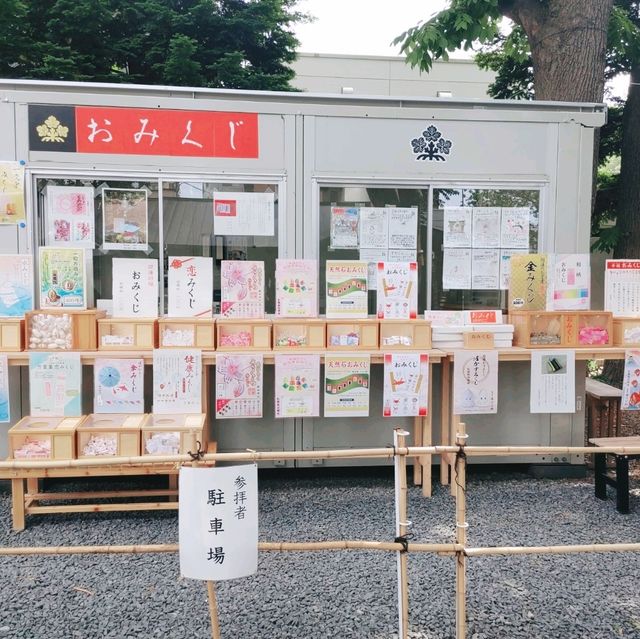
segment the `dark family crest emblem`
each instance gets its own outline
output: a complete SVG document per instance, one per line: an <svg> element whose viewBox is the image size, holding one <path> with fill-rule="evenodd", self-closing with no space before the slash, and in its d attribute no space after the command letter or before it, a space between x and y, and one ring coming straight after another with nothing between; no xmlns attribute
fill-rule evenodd
<svg viewBox="0 0 640 639"><path fill-rule="evenodd" d="M445 156L449 155L452 147L452 141L444 138L436 126L430 124L422 133L420 137L411 140L412 149L416 160L443 161L447 161Z"/></svg>

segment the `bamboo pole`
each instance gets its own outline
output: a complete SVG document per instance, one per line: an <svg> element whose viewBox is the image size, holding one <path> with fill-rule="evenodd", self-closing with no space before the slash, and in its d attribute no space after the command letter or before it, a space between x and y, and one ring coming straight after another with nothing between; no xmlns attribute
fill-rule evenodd
<svg viewBox="0 0 640 639"><path fill-rule="evenodd" d="M456 444L460 447L460 454L456 457L455 466L455 483L452 476L452 484L456 489L456 541L463 549L456 552L456 639L464 639L466 635L466 552L464 548L466 544L466 531L468 525L466 521L466 462L464 454L467 435L464 422L457 422Z"/></svg>
<svg viewBox="0 0 640 639"><path fill-rule="evenodd" d="M537 555L549 554L553 555L566 554L597 553L632 552L640 552L640 543L618 543L614 544L596 544L548 546L514 547L496 547L474 548L466 548L466 555L475 557L494 556Z"/></svg>
<svg viewBox="0 0 640 639"><path fill-rule="evenodd" d="M407 518L407 497L406 456L396 452L404 448L406 436L410 433L397 427L394 431L394 449L396 453L394 457L394 477L396 520L396 537L406 537L409 525ZM397 554L398 602L399 624L399 639L407 639L409 626L408 619L409 598L408 593L408 553L402 548Z"/></svg>
<svg viewBox="0 0 640 639"><path fill-rule="evenodd" d="M212 639L220 639L221 637L218 612L215 582L211 581L207 581L208 604L211 622Z"/></svg>

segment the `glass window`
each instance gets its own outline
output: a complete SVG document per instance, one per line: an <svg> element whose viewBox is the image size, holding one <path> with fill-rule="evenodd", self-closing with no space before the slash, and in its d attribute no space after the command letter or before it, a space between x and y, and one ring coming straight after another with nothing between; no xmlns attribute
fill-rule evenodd
<svg viewBox="0 0 640 639"><path fill-rule="evenodd" d="M475 188L433 188L432 267L431 309L436 310L457 310L491 308L507 309L507 290L444 289L443 284L443 275L444 211L445 207L501 207L498 218L505 213L503 207L511 207L528 210L528 223L529 235L528 248L520 251L534 253L538 251L538 243L540 216L540 189L497 189ZM492 251L499 251L498 265L502 265L501 253L504 249L505 257L511 246L501 246L499 226L496 232L495 242L489 242ZM472 255L474 249L469 245Z"/></svg>

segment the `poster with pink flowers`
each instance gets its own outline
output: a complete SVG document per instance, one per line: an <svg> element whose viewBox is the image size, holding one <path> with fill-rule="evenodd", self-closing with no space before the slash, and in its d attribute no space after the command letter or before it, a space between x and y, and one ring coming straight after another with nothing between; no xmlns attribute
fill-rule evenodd
<svg viewBox="0 0 640 639"><path fill-rule="evenodd" d="M264 261L236 261L224 260L221 264L221 316L232 318L264 318Z"/></svg>
<svg viewBox="0 0 640 639"><path fill-rule="evenodd" d="M229 353L216 353L215 406L215 419L252 418L261 418L263 411L263 358L261 354Z"/></svg>
<svg viewBox="0 0 640 639"><path fill-rule="evenodd" d="M90 248L95 248L94 187L58 186L48 186L46 197L46 244L51 245Z"/></svg>

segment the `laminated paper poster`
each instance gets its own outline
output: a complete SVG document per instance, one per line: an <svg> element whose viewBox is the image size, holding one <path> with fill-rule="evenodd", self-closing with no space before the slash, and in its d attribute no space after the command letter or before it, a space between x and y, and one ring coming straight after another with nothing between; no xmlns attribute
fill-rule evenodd
<svg viewBox="0 0 640 639"><path fill-rule="evenodd" d="M96 358L94 366L94 413L144 413L144 359L122 359Z"/></svg>
<svg viewBox="0 0 640 639"><path fill-rule="evenodd" d="M429 369L428 354L398 353L384 354L384 385L383 416L388 417L413 416L427 416L428 407Z"/></svg>
<svg viewBox="0 0 640 639"><path fill-rule="evenodd" d="M112 263L112 279L113 317L121 317L130 318L134 317L151 318L156 318L158 314L158 261L154 259L122 258L113 258Z"/></svg>
<svg viewBox="0 0 640 639"><path fill-rule="evenodd" d="M357 248L359 245L359 208L331 207L330 230L330 244L331 248Z"/></svg>
<svg viewBox="0 0 640 639"><path fill-rule="evenodd" d="M327 260L326 265L326 318L367 318L368 310L367 283L368 271L367 261Z"/></svg>
<svg viewBox="0 0 640 639"><path fill-rule="evenodd" d="M475 290L493 290L499 288L500 250L496 249L472 249L472 283L471 288Z"/></svg>
<svg viewBox="0 0 640 639"><path fill-rule="evenodd" d="M530 413L575 413L575 351L571 350L538 351L534 349L531 353L531 374L530 407Z"/></svg>
<svg viewBox="0 0 640 639"><path fill-rule="evenodd" d="M171 349L155 349L153 353L153 412L160 414L169 414L202 413L202 372L201 351L196 349L175 350Z"/></svg>
<svg viewBox="0 0 640 639"><path fill-rule="evenodd" d="M503 248L512 248L529 249L529 217L530 213L529 208L519 207L503 207L501 217L500 240L500 246Z"/></svg>
<svg viewBox="0 0 640 639"><path fill-rule="evenodd" d="M0 355L0 423L6 423L10 421L10 407L9 384L9 378L8 359L6 354Z"/></svg>
<svg viewBox="0 0 640 639"><path fill-rule="evenodd" d="M590 256L586 254L556 254L548 256L549 282L548 293L550 298L546 307L550 310L590 310Z"/></svg>
<svg viewBox="0 0 640 639"><path fill-rule="evenodd" d="M198 318L211 318L213 311L213 259L205 257L169 257L168 280L168 317L181 318L193 317Z"/></svg>
<svg viewBox="0 0 640 639"><path fill-rule="evenodd" d="M30 415L44 417L72 417L82 415L81 397L82 375L80 353L37 353L31 352L29 358Z"/></svg>
<svg viewBox="0 0 640 639"><path fill-rule="evenodd" d="M102 192L103 230L103 242L102 249L107 250L117 250L148 251L148 194L146 189L109 189L105 188Z"/></svg>
<svg viewBox="0 0 640 639"><path fill-rule="evenodd" d="M388 208L361 207L359 210L360 219L359 224L359 235L360 233L359 245L361 249L387 249L389 232L388 223Z"/></svg>
<svg viewBox="0 0 640 639"><path fill-rule="evenodd" d="M221 266L221 316L233 318L264 318L264 263L260 261L247 261L223 260Z"/></svg>
<svg viewBox="0 0 640 639"><path fill-rule="evenodd" d="M547 301L547 262L545 254L517 254L511 256L510 267L509 308L513 310L545 310Z"/></svg>
<svg viewBox="0 0 640 639"><path fill-rule="evenodd" d="M215 581L244 577L256 573L258 564L258 476L256 463L225 467L207 468L181 467L179 478L180 491L179 510L179 544L180 574L186 578Z"/></svg>
<svg viewBox="0 0 640 639"><path fill-rule="evenodd" d="M458 415L471 414L486 414L497 413L498 391L498 354L496 350L483 351L457 350L454 355L454 414Z"/></svg>
<svg viewBox="0 0 640 639"><path fill-rule="evenodd" d="M275 418L319 417L320 367L320 354L276 354L274 358L275 362Z"/></svg>
<svg viewBox="0 0 640 639"><path fill-rule="evenodd" d="M381 319L415 319L417 315L417 262L377 262L377 317Z"/></svg>
<svg viewBox="0 0 640 639"><path fill-rule="evenodd" d="M263 411L263 359L262 354L228 353L217 352L216 357L216 378L215 415L216 419L243 418L261 418Z"/></svg>
<svg viewBox="0 0 640 639"><path fill-rule="evenodd" d="M350 354L325 354L325 378L324 417L367 417L369 412L370 360L370 355Z"/></svg>
<svg viewBox="0 0 640 639"><path fill-rule="evenodd" d="M508 290L510 286L511 262L511 257L516 254L526 254L526 249L506 249L502 248L500 252L500 289L504 290Z"/></svg>
<svg viewBox="0 0 640 639"><path fill-rule="evenodd" d="M466 207L445 207L443 214L443 246L448 248L452 247L467 248L471 247L472 241L472 208Z"/></svg>
<svg viewBox="0 0 640 639"><path fill-rule="evenodd" d="M623 381L621 405L622 410L636 411L640 410L640 350L634 349L625 351L625 363Z"/></svg>
<svg viewBox="0 0 640 639"><path fill-rule="evenodd" d="M0 255L0 317L22 317L25 312L33 309L33 259L31 255Z"/></svg>
<svg viewBox="0 0 640 639"><path fill-rule="evenodd" d="M24 165L19 162L0 162L0 224L17 224L26 220L25 211L24 184Z"/></svg>
<svg viewBox="0 0 640 639"><path fill-rule="evenodd" d="M443 289L464 289L466 290L471 288L471 249L465 248L445 248L443 251Z"/></svg>
<svg viewBox="0 0 640 639"><path fill-rule="evenodd" d="M213 200L214 233L219 236L233 235L238 236L274 236L275 197L273 192L258 193L232 192L214 192Z"/></svg>
<svg viewBox="0 0 640 639"><path fill-rule="evenodd" d="M40 295L40 309L55 308L86 309L87 303L86 296L85 253L84 249L70 248L58 248L40 247L39 251Z"/></svg>
<svg viewBox="0 0 640 639"><path fill-rule="evenodd" d="M416 251L417 245L418 208L413 208L388 207L388 223L389 229L388 246L390 250Z"/></svg>
<svg viewBox="0 0 640 639"><path fill-rule="evenodd" d="M276 259L276 316L286 318L299 318L303 317L314 318L318 316L318 264L316 260L298 260Z"/></svg>
<svg viewBox="0 0 640 639"><path fill-rule="evenodd" d="M46 219L47 229L47 244L51 245L95 248L95 233L94 192L93 187L48 186L46 191L47 211Z"/></svg>
<svg viewBox="0 0 640 639"><path fill-rule="evenodd" d="M473 207L472 242L473 248L498 248L500 245L500 235L501 209L498 207Z"/></svg>
<svg viewBox="0 0 640 639"><path fill-rule="evenodd" d="M640 260L606 260L605 277L605 290L604 309L613 313L614 316L628 316L632 317L640 315Z"/></svg>

